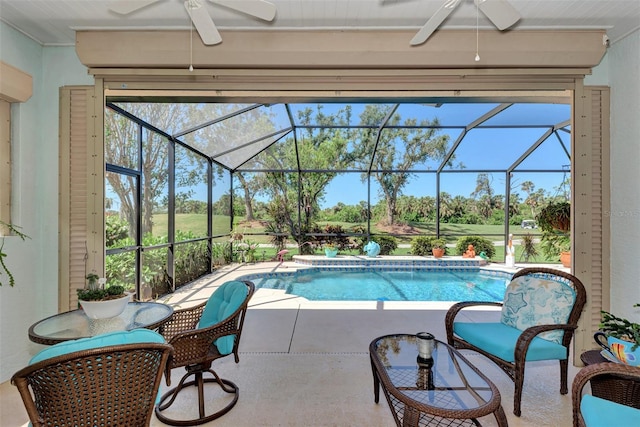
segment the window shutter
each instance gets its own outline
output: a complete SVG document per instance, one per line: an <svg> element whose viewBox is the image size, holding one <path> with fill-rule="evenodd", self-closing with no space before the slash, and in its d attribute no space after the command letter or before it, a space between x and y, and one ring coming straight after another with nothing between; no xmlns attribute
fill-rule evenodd
<svg viewBox="0 0 640 427"><path fill-rule="evenodd" d="M573 226L573 248L574 274L582 280L587 290L588 298L576 336L574 356L574 361L579 364L579 356L582 352L596 347L592 334L599 329L601 309L608 310L610 293L609 280L610 226L607 214L610 210L610 186L609 87L577 87L575 95L573 169L572 181L574 199Z"/></svg>
<svg viewBox="0 0 640 427"><path fill-rule="evenodd" d="M77 296L76 289L84 287L86 274L92 271L102 276L104 270L103 183L102 124L95 114L95 87L62 87L60 96L59 193L59 311L65 311L77 308Z"/></svg>

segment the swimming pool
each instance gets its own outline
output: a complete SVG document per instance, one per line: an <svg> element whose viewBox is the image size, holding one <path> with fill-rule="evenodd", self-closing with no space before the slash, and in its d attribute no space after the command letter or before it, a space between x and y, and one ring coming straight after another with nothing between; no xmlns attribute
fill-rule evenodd
<svg viewBox="0 0 640 427"><path fill-rule="evenodd" d="M478 269L412 269L408 270L396 269L367 269L309 268L290 273L271 273L265 276L254 275L244 277L253 281L257 288L285 290L287 294L292 294L314 301L470 301L502 301L506 287L511 279L510 273Z"/></svg>

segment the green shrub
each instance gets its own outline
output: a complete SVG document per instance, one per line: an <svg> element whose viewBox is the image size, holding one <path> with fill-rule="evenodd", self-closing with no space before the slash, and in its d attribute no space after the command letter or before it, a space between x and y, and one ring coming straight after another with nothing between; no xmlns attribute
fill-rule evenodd
<svg viewBox="0 0 640 427"><path fill-rule="evenodd" d="M489 259L493 258L495 254L495 248L492 241L486 238L479 236L464 236L459 238L456 244L456 255L462 255L466 252L469 245L473 245L476 253L478 256L482 251L486 254Z"/></svg>
<svg viewBox="0 0 640 427"><path fill-rule="evenodd" d="M128 223L117 215L106 215L105 222L105 229L106 247L111 248L118 247L117 242L128 238Z"/></svg>
<svg viewBox="0 0 640 427"><path fill-rule="evenodd" d="M349 237L345 235L346 232L341 225L331 225L327 224L324 228L323 232L327 234L335 234L335 236L326 236L322 238L324 240L319 243L323 246L327 244L331 244L338 248L338 249L342 251L350 248L351 244Z"/></svg>
<svg viewBox="0 0 640 427"><path fill-rule="evenodd" d="M389 255L396 250L398 246L397 239L392 236L379 235L371 239L380 245L380 255Z"/></svg>
<svg viewBox="0 0 640 427"><path fill-rule="evenodd" d="M446 255L446 240L439 238L434 237L436 236L418 236L412 240L410 252L412 255L423 256L432 255L432 249L438 247L444 249Z"/></svg>
<svg viewBox="0 0 640 427"><path fill-rule="evenodd" d="M419 236L411 240L413 241L411 243L410 254L418 256L425 256L431 254L432 246L432 241L433 237L427 236Z"/></svg>

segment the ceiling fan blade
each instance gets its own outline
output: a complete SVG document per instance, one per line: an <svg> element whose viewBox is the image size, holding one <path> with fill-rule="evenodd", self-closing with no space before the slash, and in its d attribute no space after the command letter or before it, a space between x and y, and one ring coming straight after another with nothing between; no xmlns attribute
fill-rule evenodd
<svg viewBox="0 0 640 427"><path fill-rule="evenodd" d="M114 12L121 15L126 15L136 11L157 2L162 0L117 0L112 3L109 9Z"/></svg>
<svg viewBox="0 0 640 427"><path fill-rule="evenodd" d="M460 0L446 0L444 4L440 7L411 40L409 45L419 45L425 42L431 35L453 11L458 4Z"/></svg>
<svg viewBox="0 0 640 427"><path fill-rule="evenodd" d="M185 1L184 5L200 37L205 45L213 45L221 43L222 39L211 17L208 13L206 9L201 6L197 7L190 5L189 1Z"/></svg>
<svg viewBox="0 0 640 427"><path fill-rule="evenodd" d="M481 11L486 15L499 30L504 30L510 27L520 20L521 17L518 11L506 0L475 0L476 3Z"/></svg>
<svg viewBox="0 0 640 427"><path fill-rule="evenodd" d="M275 18L276 12L276 6L271 2L264 0L208 0L212 3L220 5L255 17L267 21L271 21Z"/></svg>

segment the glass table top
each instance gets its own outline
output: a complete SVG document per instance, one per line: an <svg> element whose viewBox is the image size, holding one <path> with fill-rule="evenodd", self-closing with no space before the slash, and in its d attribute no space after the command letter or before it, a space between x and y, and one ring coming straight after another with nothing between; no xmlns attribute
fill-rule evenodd
<svg viewBox="0 0 640 427"><path fill-rule="evenodd" d="M386 375L388 380L395 390L409 398L423 405L450 410L461 410L476 409L494 401L495 397L492 386L489 381L458 352L451 347L437 340L431 360L418 358L418 348L415 335L389 335L372 342L371 349L375 352L375 356L384 369L382 375Z"/></svg>
<svg viewBox="0 0 640 427"><path fill-rule="evenodd" d="M173 308L165 304L153 302L129 302L123 313L118 316L107 319L91 319L85 315L84 311L80 309L58 314L42 320L32 325L29 331L29 338L35 342L50 345L64 341L94 336L100 334L117 331L126 331L141 328L155 329L170 318L173 313Z"/></svg>

